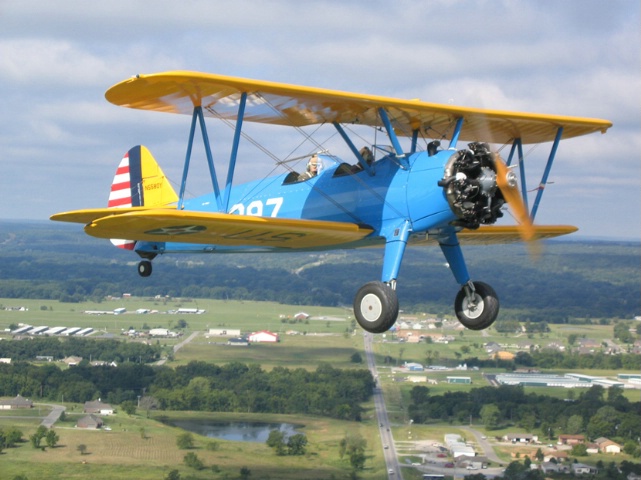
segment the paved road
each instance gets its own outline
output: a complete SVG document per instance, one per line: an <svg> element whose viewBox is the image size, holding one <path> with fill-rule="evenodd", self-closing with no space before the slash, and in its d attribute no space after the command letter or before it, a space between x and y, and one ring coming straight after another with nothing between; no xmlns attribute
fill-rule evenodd
<svg viewBox="0 0 641 480"><path fill-rule="evenodd" d="M186 339L179 343L174 346L173 349L174 354L177 352L184 346L191 341L197 336L198 336L199 332L195 332L191 333ZM156 361L156 365L163 365L166 361L166 359L162 359L157 362Z"/></svg>
<svg viewBox="0 0 641 480"><path fill-rule="evenodd" d="M480 432L470 427L464 426L460 426L459 428L468 432L474 435L477 443L488 459L489 460L496 463L500 465L506 463L497 456L492 446L483 436Z"/></svg>
<svg viewBox="0 0 641 480"><path fill-rule="evenodd" d="M43 420L40 425L50 429L54 424L60 417L63 411L67 408L61 405L43 404L33 404L36 405L40 405L52 408L52 410Z"/></svg>
<svg viewBox="0 0 641 480"><path fill-rule="evenodd" d="M386 465L386 471L393 471L395 474L388 474L388 478L396 480L397 479L402 480L402 473L399 465L393 438L390 428L389 420L385 406L382 390L379 385L378 375L375 363L372 343L373 341L373 335L369 333L364 333L364 348L368 367L372 375L376 380L376 386L374 390L374 401L377 418L379 425L380 437L384 447L383 452Z"/></svg>

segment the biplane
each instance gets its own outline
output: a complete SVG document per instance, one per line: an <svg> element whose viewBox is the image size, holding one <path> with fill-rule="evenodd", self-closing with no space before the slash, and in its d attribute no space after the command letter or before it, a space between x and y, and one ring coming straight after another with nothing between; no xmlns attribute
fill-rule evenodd
<svg viewBox="0 0 641 480"><path fill-rule="evenodd" d="M470 278L460 245L532 241L568 234L577 230L571 226L542 226L533 224L561 140L597 132L605 133L612 123L598 119L469 108L195 72L175 71L133 77L108 88L105 99L118 106L191 116L191 124L178 194L147 148L138 145L125 154L113 180L107 208L77 210L53 215L51 220L82 223L87 234L108 240L139 255L138 273L144 278L152 274L152 261L156 256L174 253L281 252L382 247L383 263L380 279L365 283L355 294L353 305L356 319L363 329L377 334L392 328L400 311L396 288L403 257L408 245L438 245L457 283L461 286L454 300L455 315L466 328L477 330L488 328L498 316L499 298L490 285ZM335 131L349 157L349 162L317 144L302 157L309 158L306 171L300 173L292 159L275 158L282 171L268 177L236 185L234 179L246 122L302 129L323 124ZM187 198L186 187L195 135L199 126L213 190L204 196ZM212 117L228 124L233 130L225 183L220 185L204 117ZM524 144L552 144L531 209L528 200L523 148ZM360 145L351 130L356 126L380 132L385 144ZM494 225L509 206L516 223L511 225ZM510 148L504 161L495 146Z"/></svg>

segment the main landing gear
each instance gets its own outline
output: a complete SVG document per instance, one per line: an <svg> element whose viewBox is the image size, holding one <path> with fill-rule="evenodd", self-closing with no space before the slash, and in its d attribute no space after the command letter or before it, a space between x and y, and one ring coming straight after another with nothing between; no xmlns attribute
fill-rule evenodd
<svg viewBox="0 0 641 480"><path fill-rule="evenodd" d="M499 302L495 291L488 285L482 282L469 282L463 286L457 295L455 301L455 312L459 321L467 328L473 330L482 330L487 328L494 322L498 315L499 309Z"/></svg>
<svg viewBox="0 0 641 480"><path fill-rule="evenodd" d="M390 329L394 324L397 318L399 309L398 299L395 290L389 284L379 281L374 281L366 284L359 289L354 300L354 310L355 316L360 326L365 330L371 333L383 333Z"/></svg>
<svg viewBox="0 0 641 480"><path fill-rule="evenodd" d="M391 285L377 280L366 284L360 288L355 297L353 306L356 320L363 329L371 333L383 333L389 330L394 324L397 318L399 310L398 298L394 289ZM483 330L492 325L498 316L499 308L499 301L497 295L491 286L482 282L467 282L458 293L455 300L455 314L462 325L471 330Z"/></svg>

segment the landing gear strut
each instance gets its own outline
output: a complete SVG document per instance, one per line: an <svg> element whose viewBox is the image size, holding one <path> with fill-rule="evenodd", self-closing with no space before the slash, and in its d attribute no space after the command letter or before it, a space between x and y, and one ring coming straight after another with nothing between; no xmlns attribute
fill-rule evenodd
<svg viewBox="0 0 641 480"><path fill-rule="evenodd" d="M138 274L142 277L148 277L151 275L152 271L152 265L151 261L147 260L144 260L138 263Z"/></svg>
<svg viewBox="0 0 641 480"><path fill-rule="evenodd" d="M482 330L487 328L494 322L497 317L499 309L499 301L495 292L490 286L482 282L468 282L458 293L455 300L455 310L458 320L467 328L473 330Z"/></svg>
<svg viewBox="0 0 641 480"><path fill-rule="evenodd" d="M359 325L365 330L371 333L383 333L390 329L394 324L397 318L399 308L398 299L395 290L388 284L378 281L374 281L366 284L359 289L354 300L354 312Z"/></svg>

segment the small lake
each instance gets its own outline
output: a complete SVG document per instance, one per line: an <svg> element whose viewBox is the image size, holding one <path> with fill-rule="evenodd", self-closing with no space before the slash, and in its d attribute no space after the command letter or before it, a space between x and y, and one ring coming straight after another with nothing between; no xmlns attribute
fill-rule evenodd
<svg viewBox="0 0 641 480"><path fill-rule="evenodd" d="M286 423L241 422L215 422L204 420L174 420L170 423L175 426L194 433L208 437L234 441L265 443L269 436L270 431L275 430L279 430L283 432L286 438L301 432L296 431L303 426Z"/></svg>

